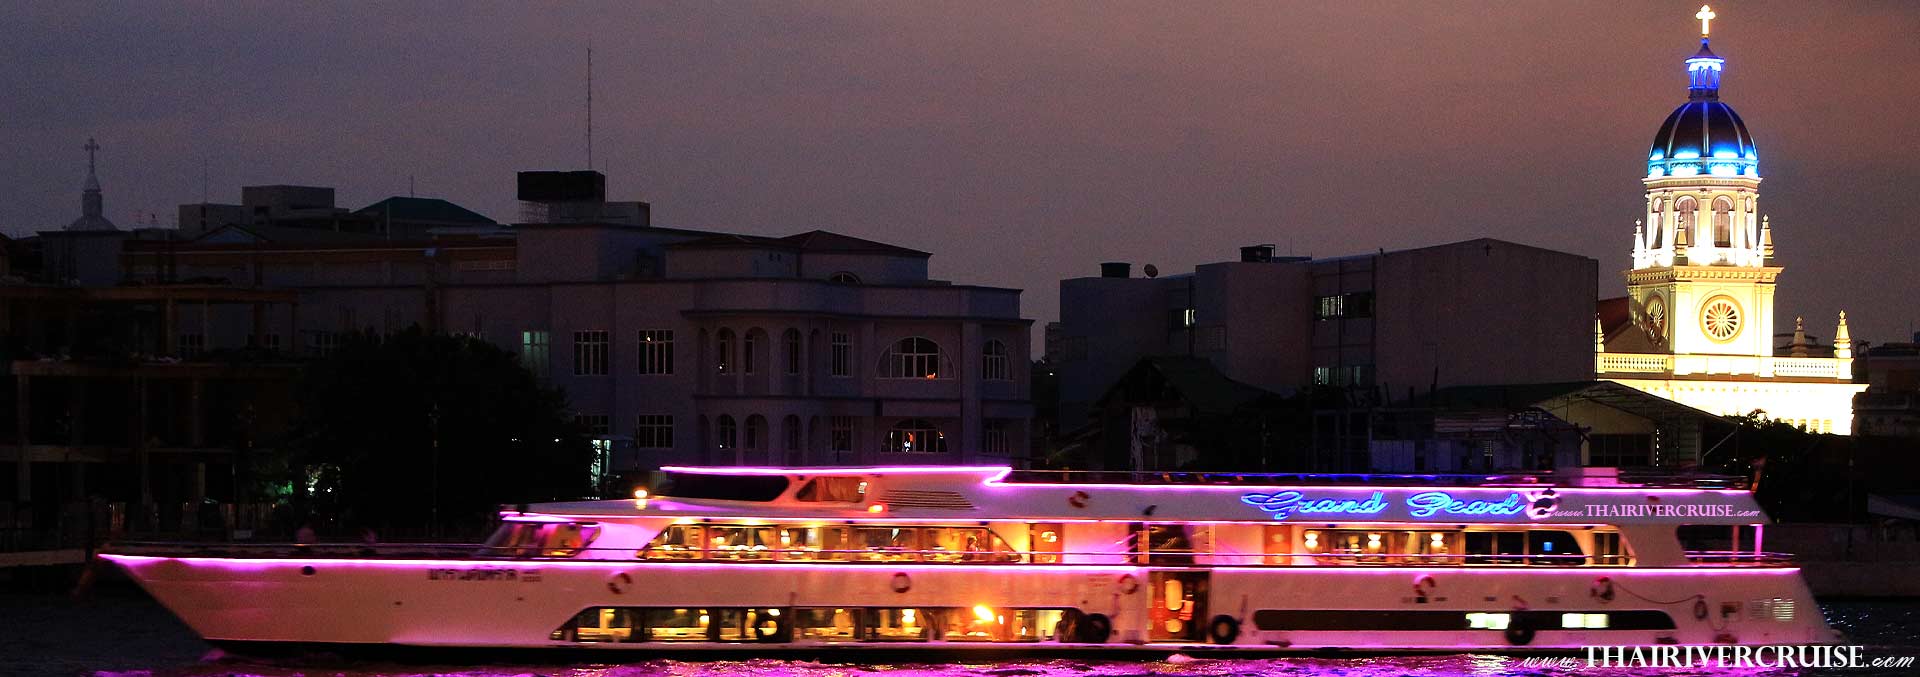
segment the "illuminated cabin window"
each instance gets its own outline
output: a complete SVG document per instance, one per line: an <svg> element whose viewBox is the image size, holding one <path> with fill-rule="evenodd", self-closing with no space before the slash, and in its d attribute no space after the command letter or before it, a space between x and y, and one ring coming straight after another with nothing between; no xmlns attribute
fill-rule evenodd
<svg viewBox="0 0 1920 677"><path fill-rule="evenodd" d="M1059 523L1036 523L1028 525L1029 541L1028 551L1032 553L1032 561L1037 564L1053 564L1061 562L1065 544L1064 533L1064 525Z"/></svg>
<svg viewBox="0 0 1920 677"><path fill-rule="evenodd" d="M780 558L786 560L846 560L850 558L847 526L788 526L779 528Z"/></svg>
<svg viewBox="0 0 1920 677"><path fill-rule="evenodd" d="M1292 529L1290 525L1282 524L1267 524L1262 526L1263 538L1263 556L1262 563L1270 565L1287 565L1292 563L1293 546L1292 541Z"/></svg>
<svg viewBox="0 0 1920 677"><path fill-rule="evenodd" d="M1198 525L1178 523L1153 523L1141 525L1130 533L1134 563L1161 564L1193 564L1195 555L1210 555L1213 551L1213 525Z"/></svg>
<svg viewBox="0 0 1920 677"><path fill-rule="evenodd" d="M773 527L761 526L715 526L707 527L706 555L709 559L724 560L750 560L773 559L775 554L773 550L776 545Z"/></svg>
<svg viewBox="0 0 1920 677"><path fill-rule="evenodd" d="M662 530L641 554L647 559L682 560L700 559L704 557L704 527L697 525L671 525Z"/></svg>
<svg viewBox="0 0 1920 677"><path fill-rule="evenodd" d="M1593 563L1599 565L1626 565L1631 564L1631 558L1621 535L1618 531L1595 531L1593 535L1594 544L1592 549Z"/></svg>
<svg viewBox="0 0 1920 677"><path fill-rule="evenodd" d="M914 561L918 559L917 552L920 548L918 529L902 527L877 527L861 526L853 529L853 544L858 551L855 558L864 561Z"/></svg>
<svg viewBox="0 0 1920 677"><path fill-rule="evenodd" d="M1561 618L1561 627L1568 629L1605 629L1609 627L1608 617L1607 613L1562 613Z"/></svg>
<svg viewBox="0 0 1920 677"><path fill-rule="evenodd" d="M546 557L559 558L574 557L587 548L599 534L599 524L576 522L521 522L509 521L497 529L484 544L487 554L510 557Z"/></svg>
<svg viewBox="0 0 1920 677"><path fill-rule="evenodd" d="M869 482L859 477L817 477L807 482L795 495L795 499L804 502L839 502L856 503L865 499Z"/></svg>

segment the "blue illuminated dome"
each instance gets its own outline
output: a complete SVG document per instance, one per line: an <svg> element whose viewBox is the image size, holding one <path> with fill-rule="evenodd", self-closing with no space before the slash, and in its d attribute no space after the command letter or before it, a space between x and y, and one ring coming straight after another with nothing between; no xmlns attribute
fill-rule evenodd
<svg viewBox="0 0 1920 677"><path fill-rule="evenodd" d="M1718 99L1719 82L1724 60L1712 54L1703 38L1700 51L1686 61L1690 77L1689 101L1673 111L1661 126L1649 151L1648 178L1697 176L1701 175L1758 177L1757 153L1753 139L1742 120L1732 108Z"/></svg>

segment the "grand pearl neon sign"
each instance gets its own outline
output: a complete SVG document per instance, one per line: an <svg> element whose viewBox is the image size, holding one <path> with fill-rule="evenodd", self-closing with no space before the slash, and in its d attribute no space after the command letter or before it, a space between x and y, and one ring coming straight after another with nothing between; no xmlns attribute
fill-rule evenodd
<svg viewBox="0 0 1920 677"><path fill-rule="evenodd" d="M1540 505L1544 501L1550 503L1556 502L1549 496L1528 496L1516 491L1496 500L1460 499L1445 491L1428 491L1409 495L1402 501L1410 517L1417 518L1460 516L1511 516L1525 513L1534 518L1545 517L1552 507ZM1249 493L1241 495L1241 501L1267 512L1276 520L1284 520L1297 515L1374 516L1385 512L1390 505L1382 491L1375 491L1365 498L1311 496L1299 491L1287 490L1271 493Z"/></svg>

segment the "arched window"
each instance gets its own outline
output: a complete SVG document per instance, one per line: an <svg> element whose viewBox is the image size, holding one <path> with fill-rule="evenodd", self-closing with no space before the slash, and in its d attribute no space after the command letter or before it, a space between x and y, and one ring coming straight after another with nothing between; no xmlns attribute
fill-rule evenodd
<svg viewBox="0 0 1920 677"><path fill-rule="evenodd" d="M923 419L907 419L899 422L888 433L886 451L901 453L946 453L945 435L933 424Z"/></svg>
<svg viewBox="0 0 1920 677"><path fill-rule="evenodd" d="M982 353L982 379L987 380L1011 381L1011 371L1010 360L1006 346L1003 342L996 340L990 340L985 343Z"/></svg>
<svg viewBox="0 0 1920 677"><path fill-rule="evenodd" d="M766 433L767 423L763 416L755 414L748 417L745 422L744 435L742 440L743 448L750 451L757 451L763 449L766 442Z"/></svg>
<svg viewBox="0 0 1920 677"><path fill-rule="evenodd" d="M1660 248L1665 204L1663 198L1655 198L1652 202L1648 220L1646 222L1646 235L1647 247L1651 249Z"/></svg>
<svg viewBox="0 0 1920 677"><path fill-rule="evenodd" d="M801 425L801 419L795 415L787 415L783 421L783 428L785 440L786 463L792 465L801 465L804 461L803 448L805 433Z"/></svg>
<svg viewBox="0 0 1920 677"><path fill-rule="evenodd" d="M843 284L861 284L860 278L853 273L845 271L840 271L830 275L827 279L830 283Z"/></svg>
<svg viewBox="0 0 1920 677"><path fill-rule="evenodd" d="M756 350L761 341L757 340L757 334L764 334L759 329L749 329L743 336L740 363L742 372L748 375L756 374Z"/></svg>
<svg viewBox="0 0 1920 677"><path fill-rule="evenodd" d="M1686 233L1685 241L1689 243L1697 243L1698 239L1692 229L1695 222L1695 215L1697 210L1696 201L1690 197L1682 197L1675 202L1676 219L1676 231ZM1681 237L1676 235L1676 241Z"/></svg>
<svg viewBox="0 0 1920 677"><path fill-rule="evenodd" d="M717 334L715 349L715 366L718 373L725 374L733 373L733 357L732 352L734 341L734 333L729 329L722 328Z"/></svg>
<svg viewBox="0 0 1920 677"><path fill-rule="evenodd" d="M938 344L929 339L921 337L910 337L898 341L884 356L880 372L883 378L913 378L930 379L941 378L945 372L942 355Z"/></svg>
<svg viewBox="0 0 1920 677"><path fill-rule="evenodd" d="M1714 200L1712 208L1713 214L1714 243L1716 247L1732 247L1732 234L1731 219L1733 206L1730 200L1723 196Z"/></svg>
<svg viewBox="0 0 1920 677"><path fill-rule="evenodd" d="M801 334L797 329L789 328L783 333L783 341L785 361L785 373L790 376L800 374L803 350L802 345Z"/></svg>
<svg viewBox="0 0 1920 677"><path fill-rule="evenodd" d="M716 421L716 436L715 441L717 448L725 450L737 448L737 431L734 419L728 415L721 415Z"/></svg>

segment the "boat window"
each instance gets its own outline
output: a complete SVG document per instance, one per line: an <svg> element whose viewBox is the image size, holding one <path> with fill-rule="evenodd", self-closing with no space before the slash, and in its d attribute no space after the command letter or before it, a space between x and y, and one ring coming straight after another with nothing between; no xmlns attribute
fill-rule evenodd
<svg viewBox="0 0 1920 677"><path fill-rule="evenodd" d="M1757 531L1755 525L1735 525L1685 524L1677 526L1675 533L1684 552L1690 560L1705 562L1725 562L1750 561L1756 550Z"/></svg>
<svg viewBox="0 0 1920 677"><path fill-rule="evenodd" d="M655 608L646 610L644 615L648 639L655 641L690 641L699 642L710 641L709 633L712 626L712 618L707 609L695 608Z"/></svg>
<svg viewBox="0 0 1920 677"><path fill-rule="evenodd" d="M1549 530L1532 530L1527 533L1527 560L1530 564L1553 565L1580 565L1585 563L1584 553L1572 534L1565 531Z"/></svg>
<svg viewBox="0 0 1920 677"><path fill-rule="evenodd" d="M1018 561L1019 557L1005 542L986 528L963 528L936 527L923 529L923 540L926 562L999 562Z"/></svg>
<svg viewBox="0 0 1920 677"><path fill-rule="evenodd" d="M790 483L789 477L777 475L711 475L695 473L668 472L658 489L657 495L681 499L702 499L765 502L772 501L785 492Z"/></svg>
<svg viewBox="0 0 1920 677"><path fill-rule="evenodd" d="M1262 528L1263 538L1262 563L1272 565L1285 565L1291 563L1292 546L1291 539L1291 526L1284 524L1264 524Z"/></svg>
<svg viewBox="0 0 1920 677"><path fill-rule="evenodd" d="M572 557L577 555L589 545L598 535L600 528L598 524L570 522L551 524L542 530L541 539L542 555L546 557Z"/></svg>
<svg viewBox="0 0 1920 677"><path fill-rule="evenodd" d="M1146 562L1152 564L1193 564L1195 554L1209 554L1212 550L1212 525L1192 525L1180 523L1157 523L1137 527L1130 538L1134 541L1135 562L1140 559L1139 555L1142 551L1139 545L1143 543Z"/></svg>
<svg viewBox="0 0 1920 677"><path fill-rule="evenodd" d="M806 483L795 495L796 500L806 502L837 502L856 503L864 500L867 492L868 482L860 477L816 477Z"/></svg>
<svg viewBox="0 0 1920 677"><path fill-rule="evenodd" d="M1033 562L1039 564L1054 564L1063 561L1060 553L1064 551L1063 525L1058 523L1035 523L1029 525L1029 550L1032 554Z"/></svg>
<svg viewBox="0 0 1920 677"><path fill-rule="evenodd" d="M654 538L642 553L643 558L652 559L688 560L701 558L704 547L704 528L699 525L670 525Z"/></svg>
<svg viewBox="0 0 1920 677"><path fill-rule="evenodd" d="M783 527L778 530L782 560L849 560L851 548L848 539L848 528L839 526L808 526L804 527Z"/></svg>
<svg viewBox="0 0 1920 677"><path fill-rule="evenodd" d="M970 608L945 610L942 639L948 641L987 642L1032 642L1049 638L1064 616L1064 611L1057 609L1009 609L977 605Z"/></svg>
<svg viewBox="0 0 1920 677"><path fill-rule="evenodd" d="M916 529L903 527L855 527L854 532L853 547L861 552L857 553L857 559L865 561L913 561L917 559L918 541Z"/></svg>
<svg viewBox="0 0 1920 677"><path fill-rule="evenodd" d="M607 607L597 607L584 610L552 634L550 639L586 643L618 643L635 642L646 639L641 618L642 610L635 608Z"/></svg>
<svg viewBox="0 0 1920 677"><path fill-rule="evenodd" d="M1593 560L1596 565L1626 565L1632 563L1621 533L1614 531L1596 531L1593 535L1594 542L1593 553Z"/></svg>
<svg viewBox="0 0 1920 677"><path fill-rule="evenodd" d="M823 642L852 642L859 641L856 625L856 619L861 609L833 608L794 609L793 632L796 639Z"/></svg>
<svg viewBox="0 0 1920 677"><path fill-rule="evenodd" d="M708 526L706 548L708 557L712 559L745 560L773 559L774 528L757 526Z"/></svg>
<svg viewBox="0 0 1920 677"><path fill-rule="evenodd" d="M1472 531L1464 533L1465 564L1517 564L1525 562L1526 543L1525 532L1517 531Z"/></svg>
<svg viewBox="0 0 1920 677"><path fill-rule="evenodd" d="M516 557L532 556L538 546L540 529L543 523L510 521L502 524L489 538L484 545L487 554L499 556Z"/></svg>
<svg viewBox="0 0 1920 677"><path fill-rule="evenodd" d="M897 608L875 608L864 610L860 631L862 639L868 641L924 641L930 639L935 625L940 621L941 609Z"/></svg>

